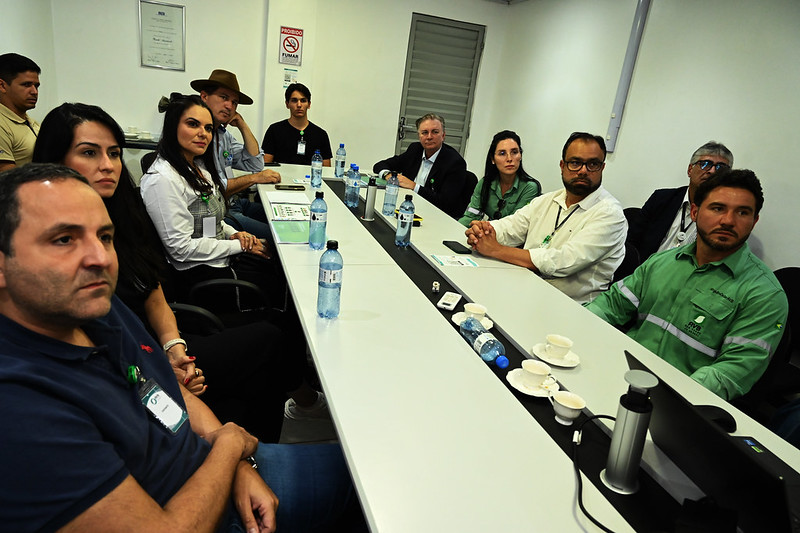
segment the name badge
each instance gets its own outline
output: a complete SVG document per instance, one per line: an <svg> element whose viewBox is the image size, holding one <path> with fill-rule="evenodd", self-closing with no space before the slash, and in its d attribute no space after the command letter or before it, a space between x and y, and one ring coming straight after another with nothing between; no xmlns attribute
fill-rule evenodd
<svg viewBox="0 0 800 533"><path fill-rule="evenodd" d="M208 217L203 217L203 238L216 238L216 216L212 216Z"/></svg>
<svg viewBox="0 0 800 533"><path fill-rule="evenodd" d="M305 141L301 139L302 140L298 141L297 148L297 155L305 155L306 151L306 143Z"/></svg>
<svg viewBox="0 0 800 533"><path fill-rule="evenodd" d="M186 411L176 402L160 387L156 381L152 379L148 379L139 389L140 400L153 417L173 433L177 433L180 428L188 418Z"/></svg>
<svg viewBox="0 0 800 533"><path fill-rule="evenodd" d="M225 170L225 175L227 180L231 180L234 178L233 169L232 167L226 165Z"/></svg>

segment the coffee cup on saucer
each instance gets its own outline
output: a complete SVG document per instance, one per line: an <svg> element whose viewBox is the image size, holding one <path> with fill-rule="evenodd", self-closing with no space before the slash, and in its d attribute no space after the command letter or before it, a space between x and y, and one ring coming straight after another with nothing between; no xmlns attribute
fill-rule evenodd
<svg viewBox="0 0 800 533"><path fill-rule="evenodd" d="M485 317L487 311L486 307L480 304L476 303L468 303L464 305L465 318L472 317L481 322Z"/></svg>
<svg viewBox="0 0 800 533"><path fill-rule="evenodd" d="M548 377L550 373L550 367L546 363L530 359L527 359L522 362L522 372L520 376L522 385L532 390L541 388Z"/></svg>
<svg viewBox="0 0 800 533"><path fill-rule="evenodd" d="M561 335L553 334L548 334L546 338L545 350L548 356L557 359L563 359L571 350L573 343L570 339Z"/></svg>
<svg viewBox="0 0 800 533"><path fill-rule="evenodd" d="M573 421L579 416L581 412L586 406L585 400L578 395L568 391L556 391L550 395L549 399L554 408L556 421L563 425L572 425Z"/></svg>

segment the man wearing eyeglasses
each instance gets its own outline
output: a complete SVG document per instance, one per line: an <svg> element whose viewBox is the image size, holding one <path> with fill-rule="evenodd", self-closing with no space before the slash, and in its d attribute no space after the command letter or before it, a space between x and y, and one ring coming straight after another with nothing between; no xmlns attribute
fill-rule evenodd
<svg viewBox="0 0 800 533"><path fill-rule="evenodd" d="M627 226L621 205L602 185L602 172L605 165L606 149L603 137L575 131L568 139L562 151L562 159L559 164L564 188L538 197L512 215L493 221L472 221L466 232L468 245L483 255L529 268L579 303L588 302L608 288L615 272L626 254L624 245Z"/></svg>
<svg viewBox="0 0 800 533"><path fill-rule="evenodd" d="M662 251L693 242L696 238L696 226L689 215L697 187L720 170L730 168L734 161L733 155L726 146L715 141L709 141L696 150L691 157L687 172L689 179L688 186L656 190L645 203L640 212L629 219L628 242L637 248L642 262L655 252Z"/></svg>

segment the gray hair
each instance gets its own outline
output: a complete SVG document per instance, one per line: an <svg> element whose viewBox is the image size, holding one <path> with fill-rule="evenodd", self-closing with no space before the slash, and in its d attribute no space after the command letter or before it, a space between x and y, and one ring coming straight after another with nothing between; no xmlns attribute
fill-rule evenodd
<svg viewBox="0 0 800 533"><path fill-rule="evenodd" d="M732 167L734 163L734 158L732 153L724 144L714 141L709 141L696 150L691 157L690 164L694 164L704 156L712 155L722 157L727 159L729 166Z"/></svg>
<svg viewBox="0 0 800 533"><path fill-rule="evenodd" d="M416 129L419 130L421 123L427 120L437 120L442 124L442 129L445 130L445 119L437 114L432 113L428 113L417 119L415 123Z"/></svg>

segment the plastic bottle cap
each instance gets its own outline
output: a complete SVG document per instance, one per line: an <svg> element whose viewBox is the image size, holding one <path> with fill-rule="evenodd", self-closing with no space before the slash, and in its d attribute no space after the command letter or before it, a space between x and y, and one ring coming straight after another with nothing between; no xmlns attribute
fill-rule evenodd
<svg viewBox="0 0 800 533"><path fill-rule="evenodd" d="M411 194L407 194L405 197L405 200L410 201L412 200L413 196Z"/></svg>
<svg viewBox="0 0 800 533"><path fill-rule="evenodd" d="M324 197L324 192L322 191L318 191L315 193L315 197L320 199Z"/></svg>
<svg viewBox="0 0 800 533"><path fill-rule="evenodd" d="M495 359L495 363L498 368L503 369L507 368L509 365L509 361L506 356L502 355L500 355Z"/></svg>
<svg viewBox="0 0 800 533"><path fill-rule="evenodd" d="M339 147L342 148L344 148L344 143L340 143Z"/></svg>
<svg viewBox="0 0 800 533"><path fill-rule="evenodd" d="M338 241L334 240L331 240L327 241L327 249L338 249Z"/></svg>

